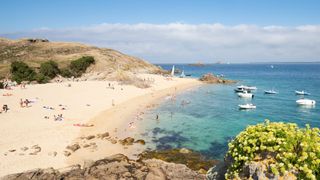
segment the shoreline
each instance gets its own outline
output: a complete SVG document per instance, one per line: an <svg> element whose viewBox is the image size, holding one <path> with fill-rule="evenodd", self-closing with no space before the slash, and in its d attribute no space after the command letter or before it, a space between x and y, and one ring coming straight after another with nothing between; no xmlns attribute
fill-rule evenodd
<svg viewBox="0 0 320 180"><path fill-rule="evenodd" d="M85 141L79 137L89 135L96 135L96 133L108 132L111 137L117 137L117 141L121 138L131 136L132 130L136 131L138 128L128 128L128 123L134 119L136 112L143 112L156 101L172 93L178 93L183 90L202 84L201 82L195 79L188 79L174 78L168 81L162 76L156 75L144 74L140 76L156 79L151 88L141 89L128 85L119 85L119 83L112 81L85 81L81 82L54 83L27 86L27 90L16 87L12 90L1 90L0 92L4 94L8 92L14 94L9 97L0 96L0 100L9 105L10 112L0 114L1 119L3 119L0 134L3 137L0 140L0 177L5 175L37 168L64 168L72 164L84 164L88 161L97 160L115 154L121 153L133 158L136 153L142 150L144 146L139 144L135 144L129 147L118 143L113 144L105 139L99 139L95 138L89 141L91 147L85 148L83 146ZM65 156L64 152L67 146L72 144L78 140L81 147L69 156ZM20 98L32 98L36 101L28 108L21 108L18 103ZM64 113L64 121L54 121L51 117L57 113ZM116 90L106 89L107 82L110 82L116 85ZM72 126L77 123L84 124L93 124L93 127L78 127ZM43 108L44 105L53 106L55 110L48 110ZM68 108L65 110L60 110L60 103ZM115 99L115 107L111 106L111 100ZM49 115L51 119L44 119L43 117ZM72 83L72 87L67 86L68 83ZM118 128L118 132L114 132L114 128ZM92 142L96 144L91 146Z"/></svg>
<svg viewBox="0 0 320 180"><path fill-rule="evenodd" d="M112 108L107 109L88 121L88 123L96 125L101 124L99 125L105 124L106 125L99 128L85 129L81 129L79 137L84 137L105 132L109 132L111 138L115 138L117 140L123 139L129 137L135 138L135 133L139 133L139 119L134 117L144 114L144 112L159 105L159 101L168 96L175 95L185 90L196 88L204 83L197 80L191 83L183 84L153 92L133 98L116 106ZM118 153L119 148L123 149L122 150L121 154L123 154L130 159L137 159L137 155L143 152L145 149L144 145L136 144L129 146L120 145L119 143L113 144L109 142L107 144L105 141L97 140L95 142L99 147L98 151L87 153L83 151L79 150L72 156L67 161L69 165L79 164L83 165L88 161L95 161ZM135 128L131 129L127 123L135 122ZM75 139L75 143L79 143L79 138ZM113 119L112 123L106 121ZM122 109L126 109L125 113ZM118 129L115 133L114 129Z"/></svg>

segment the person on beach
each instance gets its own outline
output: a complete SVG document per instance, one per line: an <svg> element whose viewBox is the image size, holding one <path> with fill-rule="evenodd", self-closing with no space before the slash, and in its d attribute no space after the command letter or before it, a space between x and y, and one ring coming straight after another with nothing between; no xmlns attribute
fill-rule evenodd
<svg viewBox="0 0 320 180"><path fill-rule="evenodd" d="M114 99L112 99L112 106L115 106Z"/></svg>
<svg viewBox="0 0 320 180"><path fill-rule="evenodd" d="M3 111L6 112L9 110L8 105L4 104L2 108Z"/></svg>
<svg viewBox="0 0 320 180"><path fill-rule="evenodd" d="M20 99L20 107L23 108L24 107L24 103L22 99Z"/></svg>
<svg viewBox="0 0 320 180"><path fill-rule="evenodd" d="M156 120L159 120L159 115L157 114L156 116Z"/></svg>
<svg viewBox="0 0 320 180"><path fill-rule="evenodd" d="M31 102L27 99L26 98L24 102L27 108L28 106L29 108L29 104Z"/></svg>

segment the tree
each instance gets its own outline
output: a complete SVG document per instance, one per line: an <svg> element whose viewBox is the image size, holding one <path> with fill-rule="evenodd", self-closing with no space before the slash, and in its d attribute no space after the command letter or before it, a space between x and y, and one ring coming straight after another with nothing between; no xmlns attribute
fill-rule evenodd
<svg viewBox="0 0 320 180"><path fill-rule="evenodd" d="M23 81L31 81L35 80L36 76L36 72L30 67L25 63L20 61L15 61L11 63L11 67L10 71L12 74L12 80L16 81L17 83L21 83Z"/></svg>
<svg viewBox="0 0 320 180"><path fill-rule="evenodd" d="M95 61L93 57L91 56L85 56L80 58L76 60L75 60L70 63L70 68L72 72L73 75L77 77L81 76L92 63L93 65Z"/></svg>
<svg viewBox="0 0 320 180"><path fill-rule="evenodd" d="M45 62L40 65L40 73L45 76L49 77L51 79L55 77L56 75L60 73L60 71L57 63L51 60L46 62Z"/></svg>

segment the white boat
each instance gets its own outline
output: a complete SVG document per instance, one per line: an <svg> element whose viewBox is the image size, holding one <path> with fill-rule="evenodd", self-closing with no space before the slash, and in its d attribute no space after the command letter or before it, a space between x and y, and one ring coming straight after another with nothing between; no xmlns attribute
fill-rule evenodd
<svg viewBox="0 0 320 180"><path fill-rule="evenodd" d="M295 102L299 105L315 105L316 103L316 101L315 100L307 99L300 99Z"/></svg>
<svg viewBox="0 0 320 180"><path fill-rule="evenodd" d="M187 75L184 74L184 70L183 70L180 76L180 78L183 78Z"/></svg>
<svg viewBox="0 0 320 180"><path fill-rule="evenodd" d="M255 96L253 94L246 91L241 92L237 93L239 97L244 98L252 98Z"/></svg>
<svg viewBox="0 0 320 180"><path fill-rule="evenodd" d="M238 105L239 107L239 109L256 109L256 106L252 104L241 104L243 105Z"/></svg>
<svg viewBox="0 0 320 180"><path fill-rule="evenodd" d="M175 70L175 66L173 65L171 72L171 76L174 76Z"/></svg>
<svg viewBox="0 0 320 180"><path fill-rule="evenodd" d="M279 93L274 90L265 90L264 93L267 94L276 94Z"/></svg>
<svg viewBox="0 0 320 180"><path fill-rule="evenodd" d="M248 92L255 90L257 90L257 88L253 86L249 86L241 85L239 86L237 86L236 90L235 88L235 92L239 92L250 91Z"/></svg>
<svg viewBox="0 0 320 180"><path fill-rule="evenodd" d="M311 94L305 91L295 91L296 95L309 95Z"/></svg>
<svg viewBox="0 0 320 180"><path fill-rule="evenodd" d="M250 90L257 90L257 87L251 86L247 86L247 88L245 89Z"/></svg>

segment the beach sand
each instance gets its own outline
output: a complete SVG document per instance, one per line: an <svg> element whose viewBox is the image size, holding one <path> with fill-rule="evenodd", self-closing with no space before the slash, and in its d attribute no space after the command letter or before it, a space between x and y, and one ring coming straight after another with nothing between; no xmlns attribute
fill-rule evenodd
<svg viewBox="0 0 320 180"><path fill-rule="evenodd" d="M142 74L142 78L154 80L150 88L142 89L128 85L120 85L116 82L112 81L92 81L74 82L54 83L35 85L27 85L25 89L16 86L13 90L0 90L0 105L7 104L10 109L7 113L0 113L0 177L7 174L24 171L37 168L49 168L47 167L61 168L69 166L73 164L83 164L88 162L106 157L114 154L121 153L133 158L138 153L144 150L144 146L136 143L130 146L124 146L118 143L112 144L120 139L131 136L136 133L140 115L147 109L157 103L158 100L166 96L174 94L185 89L197 86L202 83L194 79L180 78L175 78L168 80L164 77L158 75ZM80 148L74 152L67 150L72 154L69 156L65 156L66 147L75 143L79 144ZM110 133L108 138L81 138L106 132ZM28 99L32 101L29 107L20 107L20 99ZM63 114L63 120L54 121L54 115ZM76 124L94 125L91 127L83 127L75 126ZM11 96L2 96L7 93L12 94ZM109 82L114 88L109 88ZM49 119L45 118L46 115Z"/></svg>

